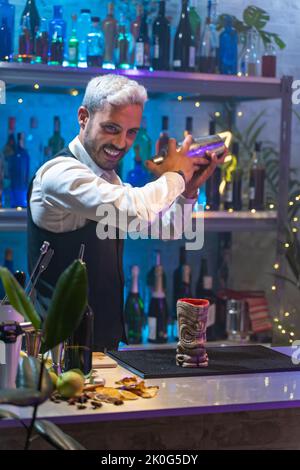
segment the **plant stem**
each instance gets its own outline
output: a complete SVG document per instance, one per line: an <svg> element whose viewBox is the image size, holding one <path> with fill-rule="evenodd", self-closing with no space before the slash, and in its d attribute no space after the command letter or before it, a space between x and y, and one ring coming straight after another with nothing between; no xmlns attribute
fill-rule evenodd
<svg viewBox="0 0 300 470"><path fill-rule="evenodd" d="M29 428L28 428L27 432L26 441L25 445L24 450L29 450L29 449L31 442L31 438L35 423L39 404L37 402L34 407L32 417ZM44 360L44 354L42 354L41 365L39 377L38 390L39 391L41 391L43 374L44 370L45 363Z"/></svg>

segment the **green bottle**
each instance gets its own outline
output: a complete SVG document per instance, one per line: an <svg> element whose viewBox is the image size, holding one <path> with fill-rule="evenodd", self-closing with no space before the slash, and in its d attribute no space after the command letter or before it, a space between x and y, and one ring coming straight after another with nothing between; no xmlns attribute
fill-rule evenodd
<svg viewBox="0 0 300 470"><path fill-rule="evenodd" d="M54 132L52 136L48 141L49 153L51 153L51 156L55 156L59 151L63 149L65 145L65 141L63 137L61 136L60 131L60 120L59 116L54 116Z"/></svg>
<svg viewBox="0 0 300 470"><path fill-rule="evenodd" d="M68 47L68 60L69 66L72 66L77 67L78 63L79 45L79 41L77 37L76 26L77 17L76 15L72 15L72 32L69 40Z"/></svg>
<svg viewBox="0 0 300 470"><path fill-rule="evenodd" d="M139 267L135 264L131 269L131 289L126 301L125 308L125 323L126 327L127 337L129 344L137 344L142 342L142 333L144 322L144 305L142 300L139 294L138 285Z"/></svg>

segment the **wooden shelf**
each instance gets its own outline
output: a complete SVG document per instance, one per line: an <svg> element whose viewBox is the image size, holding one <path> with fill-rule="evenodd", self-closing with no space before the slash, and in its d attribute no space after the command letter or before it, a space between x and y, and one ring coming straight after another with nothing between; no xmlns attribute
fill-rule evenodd
<svg viewBox="0 0 300 470"><path fill-rule="evenodd" d="M20 86L29 91L33 91L33 85L37 82L40 86L39 91L43 91L43 86L53 91L61 89L83 89L91 78L97 75L116 73L137 80L146 87L150 93L183 93L196 94L204 98L212 100L233 99L239 100L280 98L282 94L281 80L276 78L252 77L241 77L230 75L209 74L166 71L128 70L106 70L99 68L87 68L54 66L8 62L0 62L0 79L6 83L7 90Z"/></svg>

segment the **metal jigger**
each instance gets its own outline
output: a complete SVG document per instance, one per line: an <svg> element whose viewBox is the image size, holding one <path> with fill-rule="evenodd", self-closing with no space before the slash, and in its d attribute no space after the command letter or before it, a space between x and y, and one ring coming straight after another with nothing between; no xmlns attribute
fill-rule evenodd
<svg viewBox="0 0 300 470"><path fill-rule="evenodd" d="M54 371L57 375L61 375L63 368L63 359L64 347L64 343L61 343L52 349L51 348L52 363L52 367Z"/></svg>

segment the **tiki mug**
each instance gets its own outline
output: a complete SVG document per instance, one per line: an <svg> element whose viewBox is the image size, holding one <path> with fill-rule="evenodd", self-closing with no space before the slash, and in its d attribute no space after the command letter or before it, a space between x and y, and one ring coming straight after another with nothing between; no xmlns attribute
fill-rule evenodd
<svg viewBox="0 0 300 470"><path fill-rule="evenodd" d="M185 298L177 300L177 311L178 331L179 341L177 345L176 356L176 362L178 366L187 367L207 367L208 363L208 358L205 347L206 337L206 328L208 315L209 301L202 299L193 299Z"/></svg>

